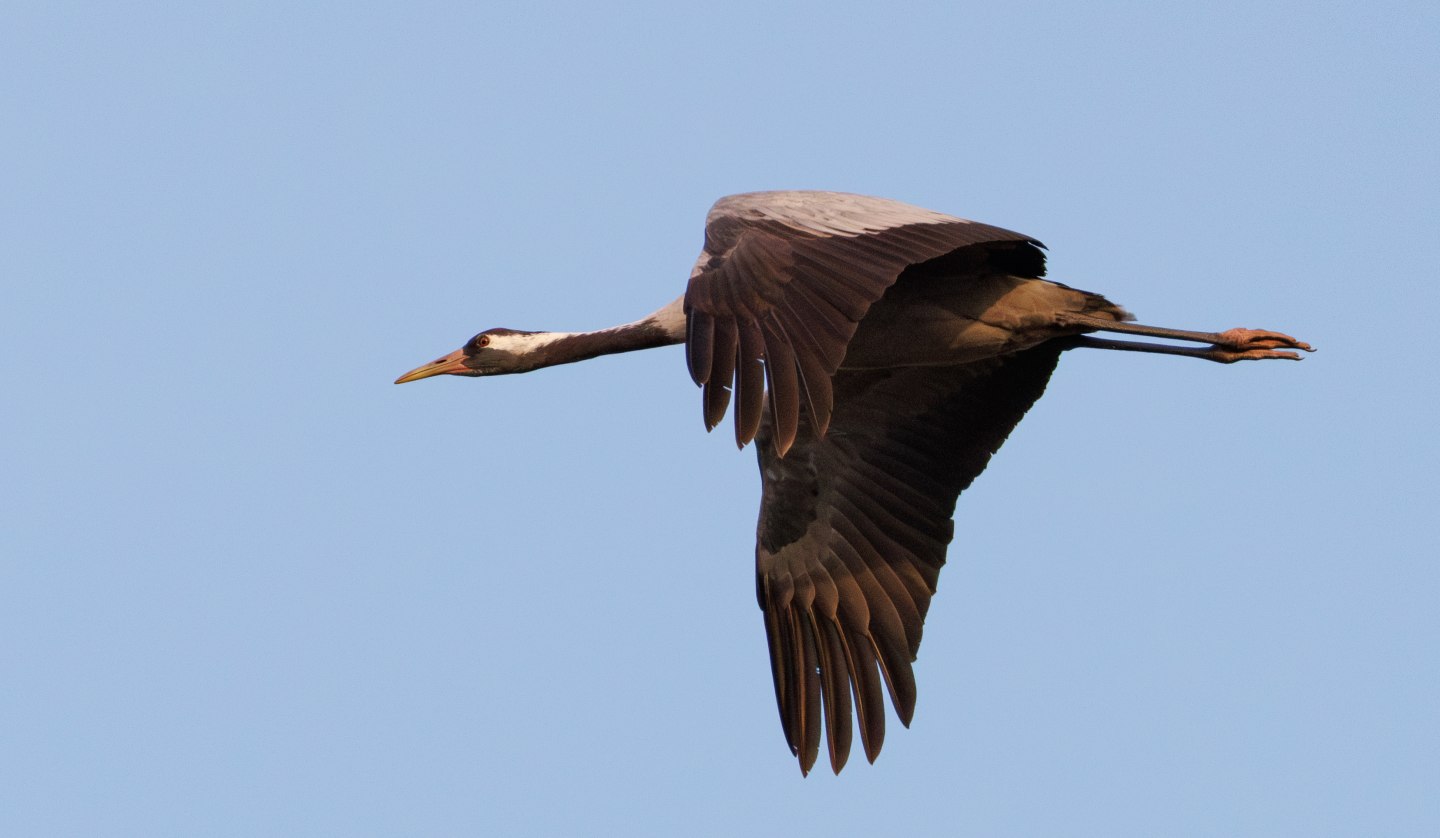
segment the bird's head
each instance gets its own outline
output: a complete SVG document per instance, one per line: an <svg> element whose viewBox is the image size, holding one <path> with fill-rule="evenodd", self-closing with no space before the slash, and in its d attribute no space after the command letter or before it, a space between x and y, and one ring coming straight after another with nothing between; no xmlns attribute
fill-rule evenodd
<svg viewBox="0 0 1440 838"><path fill-rule="evenodd" d="M492 328L477 334L456 351L408 372L396 379L395 384L405 383L438 375L485 376L525 372L540 366L537 350L546 343L540 339L544 333L518 331L504 328Z"/></svg>

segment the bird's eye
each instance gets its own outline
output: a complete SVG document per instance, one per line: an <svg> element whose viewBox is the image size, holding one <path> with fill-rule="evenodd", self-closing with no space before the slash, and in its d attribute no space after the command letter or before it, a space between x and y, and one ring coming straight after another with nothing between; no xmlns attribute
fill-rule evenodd
<svg viewBox="0 0 1440 838"><path fill-rule="evenodd" d="M480 335L475 338L474 343L476 348L483 348L489 346L490 342L490 337L487 335Z"/></svg>

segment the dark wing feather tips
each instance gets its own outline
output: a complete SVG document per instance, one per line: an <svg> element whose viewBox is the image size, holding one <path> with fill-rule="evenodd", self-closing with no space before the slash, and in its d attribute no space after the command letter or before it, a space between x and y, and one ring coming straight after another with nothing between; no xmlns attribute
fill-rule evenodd
<svg viewBox="0 0 1440 838"><path fill-rule="evenodd" d="M775 419L773 444L782 456L795 443L802 403L809 410L813 431L823 437L835 403L831 385L859 321L906 267L944 255L960 247L986 242L1033 241L1024 235L883 199L838 193L778 192L731 196L716 203L707 219L705 246L685 293L688 364L693 381L702 386L706 428L714 428L722 419L734 391L736 443L743 446L756 436L767 392Z"/></svg>
<svg viewBox="0 0 1440 838"><path fill-rule="evenodd" d="M828 436L803 435L783 460L771 445L772 422L761 427L758 449L764 484L757 543L757 594L765 619L776 695L785 736L807 774L817 759L823 725L832 767L838 774L850 754L853 705L866 758L873 762L884 741L885 723L882 680L901 721L909 726L917 695L911 666L919 647L923 623L953 531L952 516L956 501L1045 388L1061 350L1043 346L1018 354L963 366L910 368L875 372L842 372L835 380L837 398Z"/></svg>
<svg viewBox="0 0 1440 838"><path fill-rule="evenodd" d="M836 193L776 192L732 196L717 202L707 218L705 246L685 294L688 366L700 386L707 429L720 424L734 394L735 439L742 446L756 438L764 485L757 541L757 594L765 619L776 696L786 740L808 774L825 739L834 771L846 764L856 717L866 758L876 758L885 736L885 691L904 725L913 717L916 693L912 668L926 614L951 537L954 503L1044 389L1059 350L1039 349L967 365L858 371L840 369L859 323L906 269L984 243L1023 243L1016 268L1027 276L1044 272L1038 242L1020 234L883 199ZM959 283L968 272L963 266L952 274Z"/></svg>

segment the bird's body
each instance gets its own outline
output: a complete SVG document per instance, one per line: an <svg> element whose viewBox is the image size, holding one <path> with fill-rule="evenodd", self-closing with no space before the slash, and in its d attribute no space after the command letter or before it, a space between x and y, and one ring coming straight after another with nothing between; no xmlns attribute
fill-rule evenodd
<svg viewBox="0 0 1440 838"><path fill-rule="evenodd" d="M1286 350L1310 347L1279 333L1236 329L1217 335L1127 324L1130 315L1102 297L1042 279L1045 261L1038 242L1020 234L883 199L827 192L773 192L732 196L717 202L707 218L705 245L683 297L636 323L589 333L484 331L454 353L406 374L399 383L438 374L483 375L519 372L611 353L684 342L708 428L720 423L733 393L737 443L756 440L763 485L756 554L758 599L765 616L777 700L787 741L807 772L816 759L823 729L833 770L839 771L849 754L854 710L867 758L877 756L884 737L884 691L907 726L916 703L912 668L925 616L951 536L954 503L1044 389L1062 351L1083 346L1181 354L1221 361L1299 357ZM1200 341L1205 348L1123 342L1086 336L1098 330Z"/></svg>

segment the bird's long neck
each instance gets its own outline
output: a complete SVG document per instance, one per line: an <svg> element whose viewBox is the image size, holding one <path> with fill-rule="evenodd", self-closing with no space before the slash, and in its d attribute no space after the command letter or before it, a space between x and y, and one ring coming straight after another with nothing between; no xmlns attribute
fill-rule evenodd
<svg viewBox="0 0 1440 838"><path fill-rule="evenodd" d="M661 309L638 321L597 331L573 333L539 332L528 337L535 342L532 351L536 367L571 363L599 356L683 343L686 336L686 324L682 296Z"/></svg>

